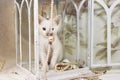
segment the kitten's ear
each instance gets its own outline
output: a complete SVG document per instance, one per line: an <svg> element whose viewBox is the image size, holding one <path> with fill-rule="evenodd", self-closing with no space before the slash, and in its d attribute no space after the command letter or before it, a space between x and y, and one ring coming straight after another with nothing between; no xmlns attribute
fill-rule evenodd
<svg viewBox="0 0 120 80"><path fill-rule="evenodd" d="M60 24L61 20L61 15L57 15L54 19L54 20L57 24L58 26Z"/></svg>
<svg viewBox="0 0 120 80"><path fill-rule="evenodd" d="M40 25L42 21L46 19L44 18L40 15L39 14L39 19L38 20Z"/></svg>

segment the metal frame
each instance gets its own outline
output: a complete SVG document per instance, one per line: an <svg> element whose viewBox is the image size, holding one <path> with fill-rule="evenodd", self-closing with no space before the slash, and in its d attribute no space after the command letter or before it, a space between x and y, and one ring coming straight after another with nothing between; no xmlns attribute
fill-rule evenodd
<svg viewBox="0 0 120 80"><path fill-rule="evenodd" d="M21 19L22 21L22 9L24 2L26 4L27 8L26 10L28 10L28 27L29 31L28 29L29 39L29 71L31 71L32 67L32 61L31 56L32 58L31 54L32 56L31 49L31 23L30 25L31 21L31 7L33 0L29 0L31 1L29 3L28 0L21 0L21 4L19 4L16 0L14 1L15 3L15 9L17 13L17 9L18 10L18 14L16 13L15 12L16 16L15 14L15 19L16 33L16 64L18 65L22 67L23 65L23 58L22 58L24 54L22 52L22 29L21 31L22 24L21 26L22 22ZM18 58L18 44L20 45L20 65L19 65ZM19 21L18 23L17 20L17 15L20 15L19 16ZM17 24L19 23L19 30L20 34L18 34L18 25ZM18 37L20 39L19 43L18 41Z"/></svg>
<svg viewBox="0 0 120 80"><path fill-rule="evenodd" d="M82 7L86 0L82 0L79 4L79 6L77 6L77 4L73 1L75 0L71 0L71 2L72 2L74 6L76 11L77 21L77 46L76 44L77 48L77 53L76 58L78 63L80 59L80 21L79 17L80 15L80 11Z"/></svg>
<svg viewBox="0 0 120 80"><path fill-rule="evenodd" d="M16 40L16 65L20 67L21 69L26 70L32 73L32 64L34 64L34 69L35 73L33 74L35 74L38 79L39 77L39 70L40 72L39 67L39 55L38 51L39 53L38 48L39 45L38 40L38 0L30 0L30 2L27 1L29 0L21 0L21 4L20 4L15 0L14 0L15 6L15 12L16 10L15 17L15 26L16 30L15 28ZM22 24L21 26L22 22L22 8L24 3L26 4L27 8L26 10L28 11L28 24L27 28L28 26L29 41L29 61L28 63L29 68L27 69L23 67L23 64L27 64L26 62L23 62L23 58L24 54L22 52L22 29L21 31ZM31 43L31 38L32 40L31 35L31 6L34 1L34 7L33 12L34 10L34 16L33 14L34 18L34 52L35 58L34 63L32 63L32 59L31 46L32 46ZM19 56L20 58L20 62L18 62L19 57L18 59ZM16 20L18 20L17 18L19 15L19 21ZM19 32L20 32L18 35L18 29L19 27ZM18 48L20 48L20 51L18 51ZM20 56L18 55L19 53L20 55ZM18 15L17 13L18 10ZM19 38L20 40L17 39ZM18 24L19 22L19 26Z"/></svg>
<svg viewBox="0 0 120 80"><path fill-rule="evenodd" d="M120 3L120 0L116 0L110 8L107 7L103 0L88 0L88 13L89 17L88 24L88 33L89 37L88 44L89 45L88 48L88 59L89 63L88 66L91 67L98 67L115 66L120 66L120 63L111 63L111 15L113 10L116 5ZM31 0L29 4L28 1L29 0L22 0L21 4L20 6L16 0L15 1L15 7L16 13L18 9L18 13L20 14L15 13L15 24L16 32L15 30L16 36L16 64L21 68L23 68L23 58L22 58L24 54L22 52L22 32L21 27L22 27L21 23L22 25L21 19L22 21L22 8L24 3L26 3L28 12L28 24L29 34L28 32L29 36L29 69L25 69L31 72L32 70L32 60L31 56L32 58L31 47L31 23L30 25L31 21L31 6L33 1L34 3L34 51L35 59L34 64L35 74L38 79L40 78L40 77L39 73L40 75L39 62L39 51L38 47L39 49L38 36L38 0ZM93 62L93 43L94 39L93 41L94 35L93 37L94 31L94 24L93 26L94 20L94 1L95 1L100 4L104 8L107 15L107 64L102 64L104 65L99 64L95 65ZM80 4L79 5L78 7L77 4L73 1L75 0L70 0L74 6L76 11L77 21L77 25L76 23L77 27L77 53L76 57L77 61L79 61L80 55L79 56L80 52L80 44L79 46L80 42L80 21L79 17L80 15L80 11L82 7L86 0L82 0ZM18 59L18 55L20 52L20 63L19 65ZM17 20L17 15L19 15L19 22ZM63 18L65 14L65 9L63 12ZM19 28L20 36L18 33L18 28ZM20 51L18 51L18 49L20 46ZM18 23L19 23L19 27L18 27ZM20 41L18 39L19 37ZM65 8L66 10L66 7Z"/></svg>
<svg viewBox="0 0 120 80"><path fill-rule="evenodd" d="M116 0L111 6L109 9L106 4L105 4L103 0L90 0L89 4L90 8L89 15L89 31L88 29L89 33L89 39L90 37L89 42L90 57L90 67L99 67L114 66L120 66L120 63L111 63L111 15L114 8L119 4L120 4L120 0ZM94 20L94 16L93 18L94 14L94 3L95 1L103 7L106 13L107 17L107 64L101 64L103 65L99 64L94 64L93 61L93 42L94 40L93 41L94 35L93 37L94 31L93 33L94 29L94 25L93 24Z"/></svg>
<svg viewBox="0 0 120 80"><path fill-rule="evenodd" d="M40 72L39 65L39 51L38 47L39 49L38 36L38 0L34 0L34 37L35 41L34 39L35 46L34 44L35 56L35 73L37 74L35 74L38 79L39 79L40 74L39 76Z"/></svg>

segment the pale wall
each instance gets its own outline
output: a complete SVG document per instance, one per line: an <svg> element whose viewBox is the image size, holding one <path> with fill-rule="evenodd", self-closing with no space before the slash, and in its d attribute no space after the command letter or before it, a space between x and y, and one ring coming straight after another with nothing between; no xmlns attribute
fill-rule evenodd
<svg viewBox="0 0 120 80"><path fill-rule="evenodd" d="M0 56L4 58L5 59L11 58L15 58L15 33L14 18L14 0L0 0Z"/></svg>

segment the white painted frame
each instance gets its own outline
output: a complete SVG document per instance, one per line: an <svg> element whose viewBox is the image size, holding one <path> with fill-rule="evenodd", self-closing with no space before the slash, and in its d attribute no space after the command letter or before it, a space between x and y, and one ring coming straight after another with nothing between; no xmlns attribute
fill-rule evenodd
<svg viewBox="0 0 120 80"><path fill-rule="evenodd" d="M120 4L120 0L116 0L111 6L109 9L108 7L103 0L89 0L89 8L90 6L89 11L89 23L87 24L89 24L88 28L89 36L89 51L87 51L91 54L89 54L90 58L89 56L90 63L90 67L99 67L114 66L120 66L120 63L111 63L111 15L114 8L119 4ZM93 61L93 57L94 59L93 55L94 51L93 53L94 49L93 48L93 43L94 39L93 41L94 37L93 35L94 33L94 3L95 1L103 7L106 13L107 17L107 64L101 64L103 65L99 64L94 64Z"/></svg>
<svg viewBox="0 0 120 80"><path fill-rule="evenodd" d="M32 72L32 61L33 63L32 59L31 46L31 39L32 41L31 36L31 6L33 2L34 1L34 10L33 8L34 12L34 16L33 14L34 18L34 52L35 58L34 65L35 75L37 75L39 71L38 68L39 70L39 59L38 55L39 57L38 50L38 44L39 46L38 41L38 0L31 0L30 1L29 3L28 0L21 0L21 4L20 4L15 0L14 0L15 6L15 12L16 10L15 15L15 26L16 30L15 28L16 40L16 65L20 67L21 68L23 68L23 64L27 64L23 62L23 58L21 58L25 55L22 53L22 34L21 36L22 32L21 28L22 26L22 20L21 22L22 18L22 8L24 3L26 4L27 8L26 10L28 10L28 24L27 28L28 26L29 41L29 61L28 63L29 69L25 69L27 70L31 72ZM20 62L18 62L19 57L18 54L20 53ZM19 46L20 48L20 52L18 50L18 44L21 46ZM18 15L19 15L19 22L17 20L17 16ZM20 34L18 34L18 28L20 29L19 30ZM18 36L20 40L18 43L18 38ZM19 27L18 27L18 23L19 23ZM18 12L19 13L17 14L17 10Z"/></svg>
<svg viewBox="0 0 120 80"><path fill-rule="evenodd" d="M111 14L115 6L119 3L120 3L120 0L116 0L110 8L107 7L103 1L104 0L88 0L89 4L88 10L89 16L88 27L89 39L88 44L89 42L88 55L89 67L98 67L115 66L120 66L120 63L111 63ZM18 36L18 27L17 25L18 23L16 18L15 19L15 25L16 31L15 29L16 35L16 63L19 67L24 69L24 70L28 70L23 68L22 55L23 57L22 50L22 45L21 28L21 22L22 18L21 20L22 7L25 1L26 5L27 3L28 15L28 19L29 35L29 67L28 71L32 72L30 71L32 70L31 49L31 31L30 27L32 26L30 24L31 20L30 22L31 17L30 14L31 16L30 10L32 2L34 2L34 49L35 59L34 64L35 74L38 80L40 77L39 60L39 51L38 47L39 49L38 36L38 0L31 0L29 5L27 0L22 0L21 5L18 4L16 0L15 1L15 8L16 12L18 9L19 16L19 22L20 20L19 24L20 36ZM94 24L93 26L94 20L94 1L95 1L104 7L105 10L107 15L107 48L108 46L107 51L107 64L99 65L99 64L97 65L93 64L93 43L94 39L93 41L94 35L93 37L94 32L93 34L94 26L93 28ZM78 62L80 58L80 44L79 46L80 42L80 34L78 33L80 33L79 29L80 31L80 22L79 18L80 14L79 14L82 7L86 0L82 0L82 1L79 5L78 7L75 2L72 0L70 0L73 4L76 10L77 22L77 46L76 44L77 48L77 53L76 58ZM18 43L20 44L20 65L18 62ZM65 14L65 11L63 11L63 18ZM18 37L20 38L20 41L18 42ZM17 13L15 16L16 17L18 15Z"/></svg>
<svg viewBox="0 0 120 80"><path fill-rule="evenodd" d="M35 43L34 47L35 53L34 52L35 56L35 65L34 63L35 67L35 71L36 75L35 73L37 79L39 79L39 78L40 74L39 76L40 72L40 68L39 70L40 65L39 64L39 43L38 39L39 41L38 37L39 39L38 34L38 15L39 17L38 12L38 0L34 0L34 45Z"/></svg>
<svg viewBox="0 0 120 80"><path fill-rule="evenodd" d="M77 6L77 4L73 1L75 0L71 0L71 1L74 6L76 11L77 21L77 46L76 44L77 48L77 56L76 54L77 63L79 63L80 59L80 19L79 19L81 11L80 13L80 11L82 7L86 0L82 0L79 4L79 6Z"/></svg>
<svg viewBox="0 0 120 80"><path fill-rule="evenodd" d="M15 6L16 12L18 9L19 17L19 21L18 23L17 20L17 15L18 15L17 13L15 17L16 35L16 64L21 68L25 70L27 70L31 72L32 68L32 64L31 57L32 56L31 53L31 31L30 26L31 28L30 22L31 18L30 14L31 15L30 11L32 2L34 2L34 44L35 44L34 49L35 53L34 51L35 57L35 62L34 60L35 65L34 63L35 69L34 67L35 71L35 74L38 80L40 77L39 73L40 75L39 62L39 51L38 47L39 49L38 36L38 26L37 28L38 24L38 0L31 0L29 5L28 0L20 0L22 1L20 6L19 3L15 0ZM22 30L21 31L22 24L21 26L22 22L21 20L22 16L22 9L24 2L27 6L28 14L28 20L29 34L28 32L29 36L29 69L25 69L23 66L23 64L25 64L22 59L22 58L24 54L22 52L22 34L21 36ZM73 4L75 8L77 13L76 12L77 20L77 38L78 36L77 41L77 46L76 44L77 48L77 54L76 58L78 62L79 61L80 53L80 42L79 39L80 41L80 36L79 32L80 34L79 28L80 30L80 22L79 18L80 14L79 14L81 9L83 5L86 0L83 0L78 7L77 4L72 0L71 1ZM18 58L18 53L19 55L18 48L18 42L20 45L20 63L19 65ZM19 23L20 25L19 24L20 36L18 33L18 28L17 24ZM18 36L20 39L19 43L18 41Z"/></svg>

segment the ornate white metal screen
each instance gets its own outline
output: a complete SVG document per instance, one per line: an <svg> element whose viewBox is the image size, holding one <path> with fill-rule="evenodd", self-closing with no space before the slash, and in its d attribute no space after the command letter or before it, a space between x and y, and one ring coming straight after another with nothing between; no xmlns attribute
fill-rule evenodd
<svg viewBox="0 0 120 80"><path fill-rule="evenodd" d="M38 55L39 57L38 52L38 33L37 32L38 28L37 30L38 22L38 0L15 0L15 7L16 13L15 17L16 29L16 64L20 67L24 69L28 70L36 75L37 73L38 75L39 69L39 60Z"/></svg>
<svg viewBox="0 0 120 80"><path fill-rule="evenodd" d="M112 49L112 37L113 39L112 32L112 24L113 26L112 19L113 11L115 8L116 7L120 4L120 0L111 0L111 5L108 5L104 2L107 0L90 0L89 3L89 11L90 9L89 14L90 18L89 19L89 37L90 35L89 39L90 43L89 41L90 45L89 43L90 47L89 45L90 53L90 66L93 67L99 67L114 66L120 66L120 62L119 61L115 63L116 62L112 62L112 50L116 50L116 49L120 50L119 49L118 47L114 49L113 47ZM94 50L95 50L94 47L95 47L94 42L95 36L93 35L98 33L95 33L95 28L99 26L100 25L95 25L95 15L94 17L95 13L96 4L100 5L103 9L105 11L106 19L106 23L105 21L107 30L106 36L107 34L106 39L107 37L106 44L106 53L104 54L108 55L105 57L107 58L106 63L102 63L98 64L100 63L95 64L95 60L93 59L96 57L93 57L95 53ZM116 10L119 11L119 10L120 9Z"/></svg>
<svg viewBox="0 0 120 80"><path fill-rule="evenodd" d="M75 0L66 0L66 4L63 12L63 23L66 24L68 23L65 21L65 19L67 15L72 16L76 17L74 18L76 19L72 19L76 21L74 22L75 21L71 22L71 26L73 22L74 25L75 23L76 33L76 42L74 43L76 47L76 52L74 53L75 55L75 60L76 60L78 65L82 64L79 62L82 62L80 58L81 58L81 55L80 55L82 52L80 48L81 48L81 40L80 42L81 38L81 29L80 31L81 25L80 26L81 23L80 18L81 16L79 15L82 15L82 8L87 1L86 0L78 1L78 2ZM72 6L74 10L73 12L75 12L75 14L68 14L70 13L67 14L66 12L68 8L69 3L71 6L72 4ZM85 60L87 64L87 58L88 58L86 55L85 59ZM65 35L64 33L64 37L67 37ZM64 44L65 46L65 41ZM86 54L87 56L87 53L85 53ZM84 18L86 18L85 16ZM66 27L65 25L64 27Z"/></svg>
<svg viewBox="0 0 120 80"><path fill-rule="evenodd" d="M62 19L64 24L65 24L66 16L71 16L71 15L67 15L70 13L68 12L67 14L68 7L68 5L72 5L74 11L70 11L72 12L76 11L72 15L72 17L74 16L75 27L76 29L75 36L76 34L75 51L76 51L75 58L78 64L80 65L81 63L81 54L85 54L86 56L84 57L85 59L86 66L91 67L96 67L115 66L120 66L120 62L116 63L111 63L112 56L111 54L112 50L111 45L112 45L111 28L111 24L112 20L111 16L114 9L119 3L120 5L120 0L115 0L109 8L105 3L105 0L70 0L66 0L65 7L63 11L62 10L63 19ZM16 29L16 64L22 68L24 68L28 70L33 73L39 77L40 71L39 66L40 68L39 61L39 47L38 40L39 42L38 35L38 23L39 5L38 7L39 0L15 0L16 18L15 17ZM95 64L95 56L94 56L96 52L94 50L95 45L94 44L94 38L96 37L93 35L98 33L96 32L95 34L95 28L99 25L95 25L95 19L93 18L97 18L95 15L95 11L96 3L102 6L102 7L106 14L106 22L105 20L107 30L105 31L107 31L106 36L107 34L106 47L106 52L107 56L106 57L107 59L105 63ZM85 50L81 50L82 47L81 44L84 41L80 41L82 40L81 33L81 28L86 28L83 26L86 26L87 32L86 41L87 41ZM84 18L82 15L82 9L87 9L86 12L86 14L84 14L86 20L83 20L83 21L85 22L82 22L81 17L84 19ZM63 41L64 46L65 48L65 41ZM62 36L66 36L65 35L64 31L63 33L64 35ZM58 13L59 9L58 11L57 9L57 15ZM83 23L85 24L87 25L83 25ZM64 26L63 29L65 26L65 25L61 25ZM84 35L84 31L83 29L83 33ZM65 37L64 38L63 40L65 40ZM59 0L62 1L64 0ZM76 2L78 1L78 3Z"/></svg>

